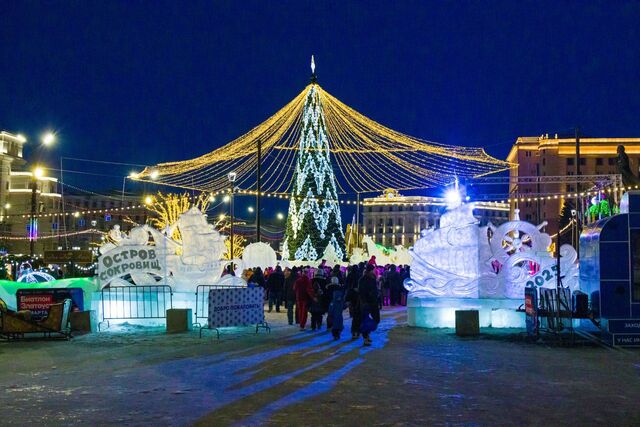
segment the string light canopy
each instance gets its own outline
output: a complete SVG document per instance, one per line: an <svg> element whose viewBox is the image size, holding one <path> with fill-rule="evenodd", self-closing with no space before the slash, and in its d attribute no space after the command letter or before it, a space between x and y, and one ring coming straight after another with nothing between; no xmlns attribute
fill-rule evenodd
<svg viewBox="0 0 640 427"><path fill-rule="evenodd" d="M289 194L294 184L293 179L301 138L304 105L309 93L315 91L319 100L327 131L329 157L334 170L338 192L342 194L376 192L391 188L399 190L421 189L450 184L456 177L473 178L509 169L513 164L489 156L482 148L464 147L441 144L406 135L386 127L366 117L329 94L316 82L314 69L310 84L292 100L272 116L245 134L208 154L189 160L163 163L147 168L131 178L182 188L212 192L229 187L228 174L232 171L236 173L235 187L242 189L255 189L258 144L261 150L261 192L270 193Z"/></svg>

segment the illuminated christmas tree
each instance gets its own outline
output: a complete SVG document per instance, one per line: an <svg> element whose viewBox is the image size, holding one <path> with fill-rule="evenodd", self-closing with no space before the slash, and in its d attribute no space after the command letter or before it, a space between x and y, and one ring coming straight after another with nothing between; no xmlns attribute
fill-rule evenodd
<svg viewBox="0 0 640 427"><path fill-rule="evenodd" d="M342 259L345 253L345 243L335 179L330 159L329 145L320 95L315 82L315 65L312 58L312 82L306 95L298 153L293 180L293 187L288 215L283 255L287 259L303 261L316 261L330 243L333 247L337 256Z"/></svg>

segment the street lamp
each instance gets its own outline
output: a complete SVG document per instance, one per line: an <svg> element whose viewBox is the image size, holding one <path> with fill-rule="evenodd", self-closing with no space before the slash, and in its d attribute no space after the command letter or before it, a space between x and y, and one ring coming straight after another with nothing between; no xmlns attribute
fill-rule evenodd
<svg viewBox="0 0 640 427"><path fill-rule="evenodd" d="M47 146L52 145L55 141L55 134L52 132L48 132L43 135L42 140L43 145Z"/></svg>
<svg viewBox="0 0 640 427"><path fill-rule="evenodd" d="M277 218L278 220L282 220L284 219L284 215L281 213L277 213Z"/></svg>
<svg viewBox="0 0 640 427"><path fill-rule="evenodd" d="M123 177L122 191L121 196L121 207L125 207L124 206L125 186L127 177L128 178L134 180L138 178L138 174L135 172L130 172L128 176Z"/></svg>
<svg viewBox="0 0 640 427"><path fill-rule="evenodd" d="M250 206L248 208L248 212L251 213L255 212L254 211L254 208Z"/></svg>
<svg viewBox="0 0 640 427"><path fill-rule="evenodd" d="M237 175L234 171L228 173L228 179L231 184L230 210L230 259L233 260L234 248L234 194L235 190L234 185ZM233 270L233 264L232 267Z"/></svg>
<svg viewBox="0 0 640 427"><path fill-rule="evenodd" d="M35 167L32 173L31 178L31 214L29 228L30 254L31 258L33 258L35 249L35 240L37 237L37 221L36 217L37 199L37 181L44 176L44 169L41 167Z"/></svg>
<svg viewBox="0 0 640 427"><path fill-rule="evenodd" d="M44 169L41 167L36 167L33 172L33 176L37 179L39 179L43 177L44 175Z"/></svg>

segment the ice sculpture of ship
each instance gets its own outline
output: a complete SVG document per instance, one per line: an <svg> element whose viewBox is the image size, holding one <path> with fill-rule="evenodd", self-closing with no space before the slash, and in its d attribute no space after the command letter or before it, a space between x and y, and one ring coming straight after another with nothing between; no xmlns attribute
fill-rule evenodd
<svg viewBox="0 0 640 427"><path fill-rule="evenodd" d="M140 286L157 284L158 279L165 281L175 290L180 291L195 292L197 285L221 284L221 275L224 267L232 261L223 259L223 255L226 250L223 237L206 219L206 215L193 206L189 211L182 213L176 223L161 231L147 225L133 228L128 235L121 232L117 225L109 234L111 242L101 245L98 263L98 273L101 280L101 287L109 285L128 285L132 283L122 278L129 277L133 283ZM154 248L156 270L148 270L153 263L150 259L126 260L116 254L128 249L132 255L150 248ZM119 273L106 279L101 274L106 271L118 269L122 267ZM180 231L182 238L180 242L171 237L176 227ZM242 265L240 260L233 260L234 265ZM126 268L115 263L126 263ZM109 259L108 265L104 265L105 258Z"/></svg>
<svg viewBox="0 0 640 427"><path fill-rule="evenodd" d="M525 286L556 287L556 260L549 251L552 237L540 231L546 224L535 225L519 220L517 208L513 220L496 227L491 224L481 228L473 215L473 203L468 203L449 208L441 217L440 226L421 231L421 236L410 252L412 258L411 277L405 281L405 287L409 292L409 323L421 326L453 326L455 309L466 308L485 309L481 314L481 321L486 327L493 323L491 319L495 310L511 310L523 303ZM560 250L560 263L563 285L575 290L578 286L578 270L576 251L569 245L563 245ZM522 326L523 320L518 314L516 324L508 326ZM436 315L432 312L426 313L429 308L436 309ZM501 313L511 315L515 313Z"/></svg>

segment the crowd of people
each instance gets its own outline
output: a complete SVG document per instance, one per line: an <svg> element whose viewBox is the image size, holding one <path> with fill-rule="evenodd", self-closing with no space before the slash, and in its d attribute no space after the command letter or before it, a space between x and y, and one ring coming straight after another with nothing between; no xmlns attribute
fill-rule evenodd
<svg viewBox="0 0 640 427"><path fill-rule="evenodd" d="M332 268L326 266L324 261L317 267L295 267L282 269L280 265L263 271L260 267L244 270L241 277L251 286L259 286L265 288L265 297L269 312L286 310L289 325L298 325L301 331L306 330L308 321L312 331L320 331L324 327L331 332L334 340L339 340L344 328L344 312L347 311L352 320L351 325L351 339L355 340L362 336L364 345L368 346L372 345L371 332L375 331L380 320L380 311L383 306L406 305L406 292L403 286L403 281L410 276L409 266L399 266L393 265L377 266L373 257L369 262L352 265L346 268L337 265Z"/></svg>

